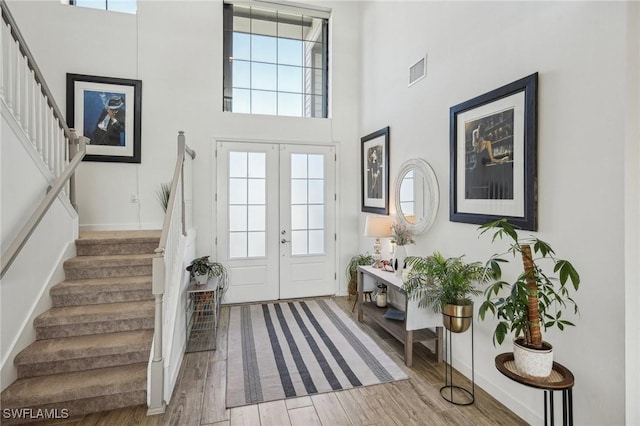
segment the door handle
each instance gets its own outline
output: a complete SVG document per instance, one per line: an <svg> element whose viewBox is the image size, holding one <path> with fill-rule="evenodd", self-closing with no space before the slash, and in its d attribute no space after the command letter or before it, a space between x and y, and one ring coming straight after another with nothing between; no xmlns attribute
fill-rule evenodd
<svg viewBox="0 0 640 426"><path fill-rule="evenodd" d="M292 242L289 240L287 240L283 238L281 241L282 244L284 244L288 242Z"/></svg>

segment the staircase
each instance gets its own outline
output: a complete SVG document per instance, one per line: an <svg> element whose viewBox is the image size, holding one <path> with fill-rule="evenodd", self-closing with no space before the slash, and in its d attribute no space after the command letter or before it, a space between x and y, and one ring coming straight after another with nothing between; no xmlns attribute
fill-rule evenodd
<svg viewBox="0 0 640 426"><path fill-rule="evenodd" d="M1 394L2 410L11 409L55 410L74 418L85 414L147 403L147 370L154 327L154 302L151 290L151 274L153 251L159 245L160 231L82 232L76 243L77 257L64 262L65 281L54 286L50 291L53 307L35 319L36 341L19 354L14 361L18 371L18 379Z"/></svg>

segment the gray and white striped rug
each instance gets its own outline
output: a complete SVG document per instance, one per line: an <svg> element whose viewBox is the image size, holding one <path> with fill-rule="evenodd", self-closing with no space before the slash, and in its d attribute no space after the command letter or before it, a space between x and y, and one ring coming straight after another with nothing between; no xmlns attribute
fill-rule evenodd
<svg viewBox="0 0 640 426"><path fill-rule="evenodd" d="M313 300L237 306L231 307L228 337L226 404L229 408L261 402L334 391L394 381L408 378L404 371L330 299Z"/></svg>

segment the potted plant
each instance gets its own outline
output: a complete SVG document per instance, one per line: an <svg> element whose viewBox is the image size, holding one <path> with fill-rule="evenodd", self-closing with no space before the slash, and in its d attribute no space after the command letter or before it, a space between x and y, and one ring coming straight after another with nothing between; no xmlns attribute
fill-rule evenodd
<svg viewBox="0 0 640 426"><path fill-rule="evenodd" d="M411 244L415 243L413 236L407 227L403 223L394 222L392 225L392 234L391 243L396 245L392 261L392 266L395 272L396 276L401 277L407 255L405 245Z"/></svg>
<svg viewBox="0 0 640 426"><path fill-rule="evenodd" d="M574 291L578 290L580 282L579 274L569 261L557 258L555 252L549 244L533 236L522 238L518 236L516 228L504 218L481 226L482 233L495 230L492 242L503 237L511 240L508 250L504 253L492 256L486 263L486 274L498 280L485 290L486 299L479 308L480 317L483 321L488 310L499 320L493 335L494 342L502 343L509 332L514 332L514 360L519 371L532 377L545 377L550 374L553 366L553 358L552 345L542 340L542 329L556 327L560 330L575 325L563 317L563 309L573 307L574 314L578 314L578 308L570 294L569 281ZM501 280L501 263L509 262L501 256L511 253L513 257L518 255L522 258L524 270L512 284ZM552 276L543 265L553 268L553 273L559 277ZM506 296L501 295L503 289L510 289Z"/></svg>
<svg viewBox="0 0 640 426"><path fill-rule="evenodd" d="M428 257L407 257L407 264L410 270L403 288L410 298L419 299L418 307L430 307L437 313L443 312L443 326L453 332L460 333L466 331L471 324L473 313L473 303L470 296L483 294L481 290L477 289L474 283L487 281L483 265L479 262L465 263L463 257L445 258L440 252L436 252Z"/></svg>
<svg viewBox="0 0 640 426"><path fill-rule="evenodd" d="M349 297L357 294L357 267L363 265L361 266L372 265L375 261L374 256L368 253L364 254L359 254L352 256L346 268L346 275L349 280L348 283L348 293ZM355 309L355 303L354 306Z"/></svg>
<svg viewBox="0 0 640 426"><path fill-rule="evenodd" d="M202 285L206 283L208 279L215 276L218 277L218 289L223 292L226 290L228 281L228 274L226 268L221 263L209 261L209 256L204 256L192 260L190 264L186 269L190 274L190 278L196 280L198 285Z"/></svg>
<svg viewBox="0 0 640 426"><path fill-rule="evenodd" d="M167 182L169 183L162 183L161 182L160 187L156 192L157 198L163 209L166 212L168 205L169 200L170 198L171 186L171 182Z"/></svg>

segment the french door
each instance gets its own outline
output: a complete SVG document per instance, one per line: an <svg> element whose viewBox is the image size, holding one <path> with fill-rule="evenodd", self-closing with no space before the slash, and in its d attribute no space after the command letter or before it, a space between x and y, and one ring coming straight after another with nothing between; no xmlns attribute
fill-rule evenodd
<svg viewBox="0 0 640 426"><path fill-rule="evenodd" d="M217 142L217 259L226 265L230 274L230 284L225 299L226 304L335 294L336 285L335 260L335 148L326 146L224 142Z"/></svg>

